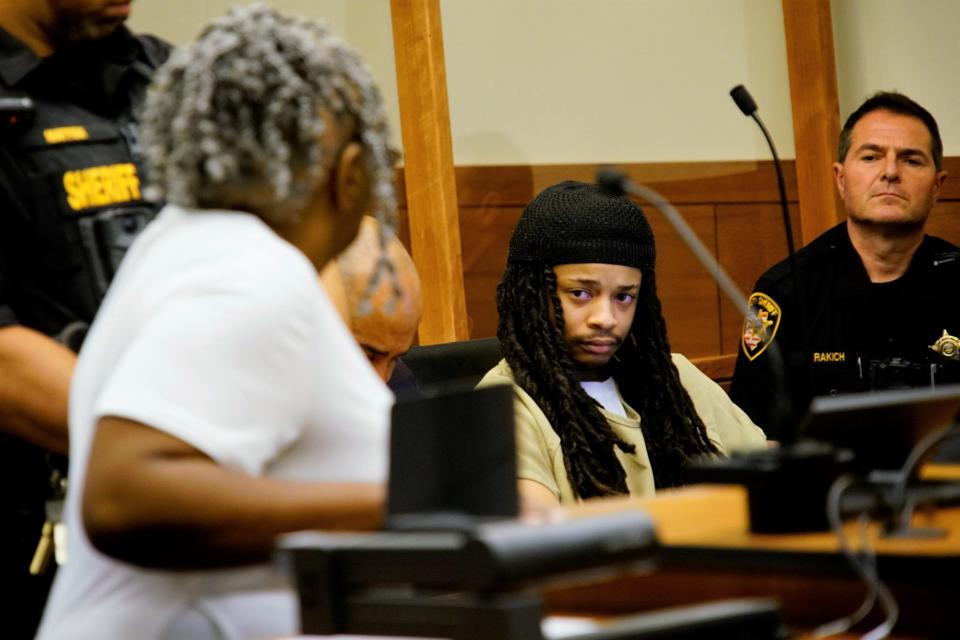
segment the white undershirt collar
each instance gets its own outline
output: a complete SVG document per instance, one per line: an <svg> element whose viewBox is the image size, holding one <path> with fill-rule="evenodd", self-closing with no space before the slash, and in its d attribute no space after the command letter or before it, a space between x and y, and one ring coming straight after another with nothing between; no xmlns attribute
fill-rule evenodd
<svg viewBox="0 0 960 640"><path fill-rule="evenodd" d="M581 386L588 395L599 403L603 408L609 412L626 418L627 414L617 388L614 378L610 377L602 381L581 381Z"/></svg>

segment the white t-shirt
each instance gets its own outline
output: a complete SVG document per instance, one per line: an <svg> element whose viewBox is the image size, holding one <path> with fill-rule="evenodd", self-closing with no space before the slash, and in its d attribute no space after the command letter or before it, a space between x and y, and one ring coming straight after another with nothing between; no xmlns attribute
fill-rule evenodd
<svg viewBox="0 0 960 640"><path fill-rule="evenodd" d="M627 413L624 407L614 378L610 377L602 381L581 381L581 385L585 392L605 409L614 414L622 417L626 417Z"/></svg>
<svg viewBox="0 0 960 640"><path fill-rule="evenodd" d="M325 294L310 261L252 214L224 211L193 212L169 205L135 242L124 261L83 346L72 383L69 408L71 471L64 517L68 530L68 562L58 573L38 637L47 640L57 638L158 638L169 625L217 600L217 595L262 591L264 597L242 597L249 619L260 627L254 632L244 628L244 620L234 620L228 637L257 637L297 632L295 597L283 577L269 565L222 571L171 572L144 569L106 557L91 546L83 527L79 506L96 420L109 414L145 423L187 442L223 466L251 474L292 480L381 482L385 480L389 410L393 398L368 363Z"/></svg>

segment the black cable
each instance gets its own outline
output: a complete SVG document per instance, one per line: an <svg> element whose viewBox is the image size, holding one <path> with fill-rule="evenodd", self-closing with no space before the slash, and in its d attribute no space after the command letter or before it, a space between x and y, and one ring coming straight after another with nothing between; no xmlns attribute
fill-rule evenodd
<svg viewBox="0 0 960 640"><path fill-rule="evenodd" d="M863 620L873 609L877 600L877 590L872 582L868 587L868 591L860 606L852 614L818 626L811 633L811 637L816 639L828 637L844 633ZM868 529L869 517L867 513L863 513L858 520L858 529L860 533L860 541L861 549L869 549ZM869 563L871 569L875 574L876 568L875 557L868 553L860 553L860 562Z"/></svg>
<svg viewBox="0 0 960 640"><path fill-rule="evenodd" d="M899 608L893 595L887 586L881 581L877 572L875 555L865 536L861 537L865 543L861 555L854 551L849 542L843 527L841 508L842 495L856 483L855 477L848 475L840 476L832 485L828 494L827 514L832 530L837 537L842 551L848 562L867 587L868 591L863 603L853 615L819 626L815 633L828 631L832 634L841 633L860 620L855 618L868 604L872 598L878 598L886 616L883 622L862 636L862 640L877 640L888 637L899 617ZM874 607L870 603L867 613ZM850 626L843 627L848 621Z"/></svg>
<svg viewBox="0 0 960 640"><path fill-rule="evenodd" d="M957 423L953 423L929 433L914 446L907 458L902 468L892 493L891 502L894 512L898 514L893 524L893 529L908 528L912 510L906 496L910 480L921 462L934 447L954 434Z"/></svg>

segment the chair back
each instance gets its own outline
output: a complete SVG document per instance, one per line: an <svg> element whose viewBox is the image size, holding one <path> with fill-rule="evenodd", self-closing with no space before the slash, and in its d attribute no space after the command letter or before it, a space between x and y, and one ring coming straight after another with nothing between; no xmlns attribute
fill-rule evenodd
<svg viewBox="0 0 960 640"><path fill-rule="evenodd" d="M413 373L419 385L454 384L473 387L478 383L485 373L495 366L502 357L499 340L494 337L414 347L401 359Z"/></svg>

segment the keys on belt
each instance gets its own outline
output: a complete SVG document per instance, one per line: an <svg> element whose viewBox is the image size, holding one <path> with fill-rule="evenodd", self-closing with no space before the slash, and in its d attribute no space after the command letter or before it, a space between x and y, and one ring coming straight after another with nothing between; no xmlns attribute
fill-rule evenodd
<svg viewBox="0 0 960 640"><path fill-rule="evenodd" d="M46 503L46 518L41 531L39 540L29 567L30 575L42 575L47 572L51 560L55 561L57 565L63 565L66 561L66 532L62 519L64 500L67 484L67 478L63 476L59 469L52 469L50 479L53 495Z"/></svg>

